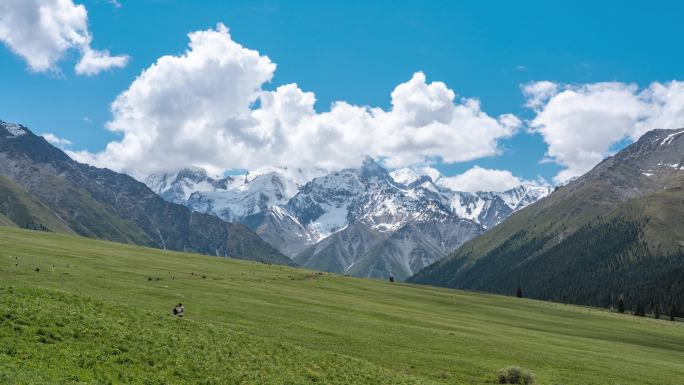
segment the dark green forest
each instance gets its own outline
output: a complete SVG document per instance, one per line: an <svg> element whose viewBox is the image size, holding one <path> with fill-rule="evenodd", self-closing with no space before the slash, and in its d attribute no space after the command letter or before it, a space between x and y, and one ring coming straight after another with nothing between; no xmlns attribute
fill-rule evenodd
<svg viewBox="0 0 684 385"><path fill-rule="evenodd" d="M684 254L653 254L643 240L643 231L646 221L633 221L617 218L599 218L586 224L568 236L557 233L532 236L523 230L510 237L503 243L474 262L470 262L467 249L459 258L453 258L431 273L426 283L439 284L466 289L488 291L515 296L519 286L526 297L568 303L614 308L618 308L618 301L622 296L627 311L634 312L643 309L648 313L684 315ZM469 263L474 263L466 269L460 269Z"/></svg>

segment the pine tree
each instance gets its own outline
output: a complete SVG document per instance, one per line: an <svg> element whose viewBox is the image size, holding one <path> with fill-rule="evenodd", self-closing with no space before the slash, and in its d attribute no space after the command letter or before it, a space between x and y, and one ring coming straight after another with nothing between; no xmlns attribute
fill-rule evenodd
<svg viewBox="0 0 684 385"><path fill-rule="evenodd" d="M522 289L523 288L519 287L517 289L517 298L523 298L523 294Z"/></svg>
<svg viewBox="0 0 684 385"><path fill-rule="evenodd" d="M625 304L624 299L621 295L618 301L618 313L619 313L623 314L625 311Z"/></svg>
<svg viewBox="0 0 684 385"><path fill-rule="evenodd" d="M675 321L674 312L674 307L672 304L669 309L669 320L671 321Z"/></svg>
<svg viewBox="0 0 684 385"><path fill-rule="evenodd" d="M644 317L645 317L645 309L644 305L640 303L641 304L638 304L634 313L635 316Z"/></svg>
<svg viewBox="0 0 684 385"><path fill-rule="evenodd" d="M654 311L654 315L655 319L660 319L660 305L658 304L656 304Z"/></svg>

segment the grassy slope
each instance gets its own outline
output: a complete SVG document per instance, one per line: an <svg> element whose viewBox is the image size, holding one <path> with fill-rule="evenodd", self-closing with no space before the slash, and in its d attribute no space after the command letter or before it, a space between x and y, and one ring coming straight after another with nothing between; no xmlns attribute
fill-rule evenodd
<svg viewBox="0 0 684 385"><path fill-rule="evenodd" d="M106 384L111 383L162 384L304 384L322 383L331 384L414 384L416 380L389 372L369 363L329 353L323 354L254 336L209 323L181 320L124 306L117 306L72 295L38 289L0 288L0 368L0 384Z"/></svg>
<svg viewBox="0 0 684 385"><path fill-rule="evenodd" d="M38 169L35 173L40 173L40 177L33 177L42 181L30 190L33 196L39 199L56 214L65 219L73 233L88 237L113 240L119 242L133 243L141 245L153 245L151 239L136 225L123 219L107 205L97 201L88 191L81 186L76 185L64 178L53 174L51 170Z"/></svg>
<svg viewBox="0 0 684 385"><path fill-rule="evenodd" d="M0 215L4 216L0 219L0 223L8 221L19 227L36 226L43 226L51 231L63 233L73 234L73 231L47 208L44 204L30 194L20 186L7 178L0 176L0 203Z"/></svg>
<svg viewBox="0 0 684 385"><path fill-rule="evenodd" d="M496 369L513 363L532 369L542 384L661 384L679 384L684 367L684 328L681 324L614 314L599 310L497 296L321 274L291 268L163 251L69 236L0 228L0 283L17 287L21 296L33 293L24 287L37 287L75 293L76 297L40 291L29 301L1 293L0 304L28 314L41 313L17 305L54 295L77 307L76 317L88 316L93 312L78 310L90 306L105 308L96 322L140 322L134 327L159 333L128 346L143 351L169 349L162 342L179 333L201 341L226 341L226 346L219 345L199 352L208 359L206 366L178 351L178 366L213 373L215 359L232 347L231 338L253 338L264 345L252 354L246 353L233 364L248 373L263 372L273 383L302 383L287 380L307 374L291 366L304 367L313 359L322 377L339 368L334 377L354 374L347 357L362 360L369 374L381 367L397 375L409 375L446 384L477 384L490 382ZM16 343L2 334L0 344L15 343L37 352L33 356L0 354L0 362L37 367L43 366L41 336L28 333ZM294 354L282 349L274 358L283 364L273 371L273 365L260 351L279 344L296 345ZM177 324L166 315L175 302L185 303L188 323ZM90 358L99 344L76 343ZM227 333L225 338L211 338L213 333ZM360 377L345 383L368 383ZM119 334L104 335L103 344ZM67 360L75 371L79 360ZM92 376L97 370L91 368L82 373ZM64 327L69 327L71 320L63 320Z"/></svg>
<svg viewBox="0 0 684 385"><path fill-rule="evenodd" d="M649 218L649 223L645 230L645 239L651 246L655 250L666 252L677 249L677 246L684 248L684 201L684 174L672 181L666 189L640 198L618 208L611 215L616 217L639 218Z"/></svg>
<svg viewBox="0 0 684 385"><path fill-rule="evenodd" d="M5 214L0 213L0 226L2 226L17 227L15 226L17 225L4 215Z"/></svg>
<svg viewBox="0 0 684 385"><path fill-rule="evenodd" d="M565 244L566 249L574 246L568 242L578 229L587 224L618 220L628 220L645 223L637 244L645 243L647 250L656 257L684 255L684 234L681 230L684 226L684 176L669 176L669 181L663 189L622 203L611 192L610 181L592 180L577 187L565 186L550 196L513 214L505 221L484 234L466 243L446 258L428 267L411 277L409 281L452 287L468 288L503 293L513 293L517 284L523 285L536 298L552 299L571 294L572 302L595 305L604 303L606 299L599 292L588 290L577 296L570 293L570 287L558 283L544 288L538 285L544 277L548 278L547 272L542 266L561 259L567 263L556 263L556 267L566 266L565 276L581 284L587 273L594 274L579 259L556 253L545 253L558 244ZM649 305L659 301L667 308L669 301L665 298L651 298L649 293L660 290L661 277L657 276L648 265L636 265L634 259L620 265L625 269L633 268L638 278L623 284L623 276L616 274L607 274L600 279L613 286L623 286L609 293L638 294L628 300L632 306L639 302ZM622 258L621 254L609 254L601 255L597 247L582 250L591 250L595 256L592 260L598 263L614 263L614 259ZM678 284L679 291L674 288L669 292L678 297L682 287ZM536 239L547 239L536 245ZM676 306L682 307L679 299ZM523 231L522 237L515 239ZM501 283L507 280L507 286Z"/></svg>
<svg viewBox="0 0 684 385"><path fill-rule="evenodd" d="M527 278L523 275L515 276L510 266L516 266L512 259L525 259L525 263L536 273L545 273L539 265L545 251L563 242L576 231L589 223L615 219L644 222L643 235L637 243L645 243L645 250L656 257L684 255L684 234L681 230L684 216L684 176L680 170L666 165L681 163L684 142L675 140L663 147L664 139L675 132L666 130L653 130L612 157L608 158L580 178L559 188L547 197L513 214L503 222L484 234L469 241L445 258L419 272L407 281L435 284L443 286L492 290L506 274L516 279ZM495 255L503 256L507 258L498 258L505 263L489 264L499 270L497 275L477 273L468 285L463 284L463 276ZM652 273L647 268L635 273L645 282L641 286L629 283L625 285L646 293L653 288ZM571 256L567 261L572 275L580 275L587 272L582 265L571 265L575 262ZM537 298L552 298L564 291L568 288L557 284L554 291ZM579 303L597 304L592 297L577 298ZM523 250L526 254L512 250L512 241ZM495 292L510 292L510 288L498 287ZM610 276L611 283L619 283L619 276ZM653 174L645 174L643 170L655 170ZM508 252L499 252L503 244ZM547 239L542 244L537 241L542 238ZM608 255L618 258L622 255Z"/></svg>

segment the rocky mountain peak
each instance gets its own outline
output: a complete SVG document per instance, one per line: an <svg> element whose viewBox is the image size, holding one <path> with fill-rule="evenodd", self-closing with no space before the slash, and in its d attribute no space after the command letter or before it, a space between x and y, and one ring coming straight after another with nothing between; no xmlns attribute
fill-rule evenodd
<svg viewBox="0 0 684 385"><path fill-rule="evenodd" d="M367 178L376 178L386 180L393 180L389 174L389 172L372 158L370 157L366 157L363 162L360 168L360 172L362 177Z"/></svg>
<svg viewBox="0 0 684 385"><path fill-rule="evenodd" d="M549 190L536 186L521 186L508 191L471 193L454 191L433 181L441 177L436 170L429 168L396 170L391 173L372 158L366 158L359 167L330 172L291 170L285 167L261 170L232 177L222 189L202 171L185 170L168 177L149 178L156 190L166 199L188 206L197 211L215 214L225 220L245 223L279 250L307 267L366 276L370 274L377 276L390 272L398 277L406 277L419 268L444 256L462 242L496 225L513 212L544 196ZM364 258L399 261L395 267L375 267L371 270L360 261ZM313 176L301 184L307 175ZM164 184L158 180L172 182ZM294 172L297 179L290 176Z"/></svg>
<svg viewBox="0 0 684 385"><path fill-rule="evenodd" d="M27 128L19 124L10 123L0 120L0 127L6 132L5 137L9 139L10 138L16 138L25 135L30 132Z"/></svg>

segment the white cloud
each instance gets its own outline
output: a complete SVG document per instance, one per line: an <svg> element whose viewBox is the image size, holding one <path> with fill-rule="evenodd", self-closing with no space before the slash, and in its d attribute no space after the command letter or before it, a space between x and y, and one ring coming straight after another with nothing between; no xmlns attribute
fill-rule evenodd
<svg viewBox="0 0 684 385"><path fill-rule="evenodd" d="M523 184L546 184L542 181L536 182L527 181L514 176L509 170L489 169L482 168L478 166L475 166L461 174L449 177L444 177L440 178L438 184L456 191L474 192L483 191L505 191L514 188Z"/></svg>
<svg viewBox="0 0 684 385"><path fill-rule="evenodd" d="M529 83L523 87L523 91L526 97L527 97L526 106L532 108L537 108L539 107L558 92L558 84L548 81L538 81L540 82Z"/></svg>
<svg viewBox="0 0 684 385"><path fill-rule="evenodd" d="M73 144L70 140L56 136L55 134L49 133L44 133L40 135L47 141L54 146L62 148L67 147Z"/></svg>
<svg viewBox="0 0 684 385"><path fill-rule="evenodd" d="M422 176L429 176L434 183L444 176L436 169L428 165L417 165L410 167L402 168L391 171L390 174L396 182L408 185L412 183L418 179Z"/></svg>
<svg viewBox="0 0 684 385"><path fill-rule="evenodd" d="M91 49L87 46L84 50L81 60L77 64L75 68L75 72L80 75L95 75L105 70L108 70L114 68L122 68L126 66L130 57L121 55L117 56L111 56L107 50L100 51Z"/></svg>
<svg viewBox="0 0 684 385"><path fill-rule="evenodd" d="M458 98L443 82L427 83L424 73L416 72L410 80L397 86L391 95L392 108L388 110L354 105L341 101L335 102L327 112L318 113L314 110L315 94L301 90L296 84L287 84L270 91L262 89L273 77L276 66L270 59L233 41L226 27L220 24L217 29L189 33L189 48L183 55L162 57L138 77L112 104L113 119L106 125L110 130L124 134L122 140L109 143L101 153L71 153L78 160L139 175L191 166L203 167L213 172L236 168L249 169L277 165L335 168L357 165L366 155L382 159L391 168L426 162L430 159L441 159L445 162L458 162L497 154L499 140L513 134L521 124L513 114L493 118L481 111L478 100Z"/></svg>
<svg viewBox="0 0 684 385"><path fill-rule="evenodd" d="M436 169L428 165L418 165L394 170L390 173L394 180L407 185L415 181L424 175L429 176L437 185L448 188L454 191L462 191L474 193L480 191L492 191L496 192L505 191L523 185L545 186L549 184L541 178L536 181L527 181L515 176L509 170L489 169L483 168L477 165L461 174L450 176L444 176Z"/></svg>
<svg viewBox="0 0 684 385"><path fill-rule="evenodd" d="M565 168L553 179L560 183L588 171L608 155L612 146L626 139L632 142L648 131L657 128L678 128L684 126L684 82L673 81L668 83L654 83L641 91L636 85L620 83L599 83L580 85L566 85L549 82L532 83L524 87L523 91L527 98L527 106L535 110L536 115L529 125L531 131L540 133L548 146L547 157Z"/></svg>
<svg viewBox="0 0 684 385"><path fill-rule="evenodd" d="M86 8L82 5L75 5L72 0L1 0L0 5L0 40L4 43L16 54L25 59L30 69L36 72L58 72L57 63L70 50L77 50L81 53L82 57L76 68L78 74L93 75L107 69L125 66L128 61L128 56L110 56L107 50L99 51L91 48L92 37L88 29L88 18Z"/></svg>

